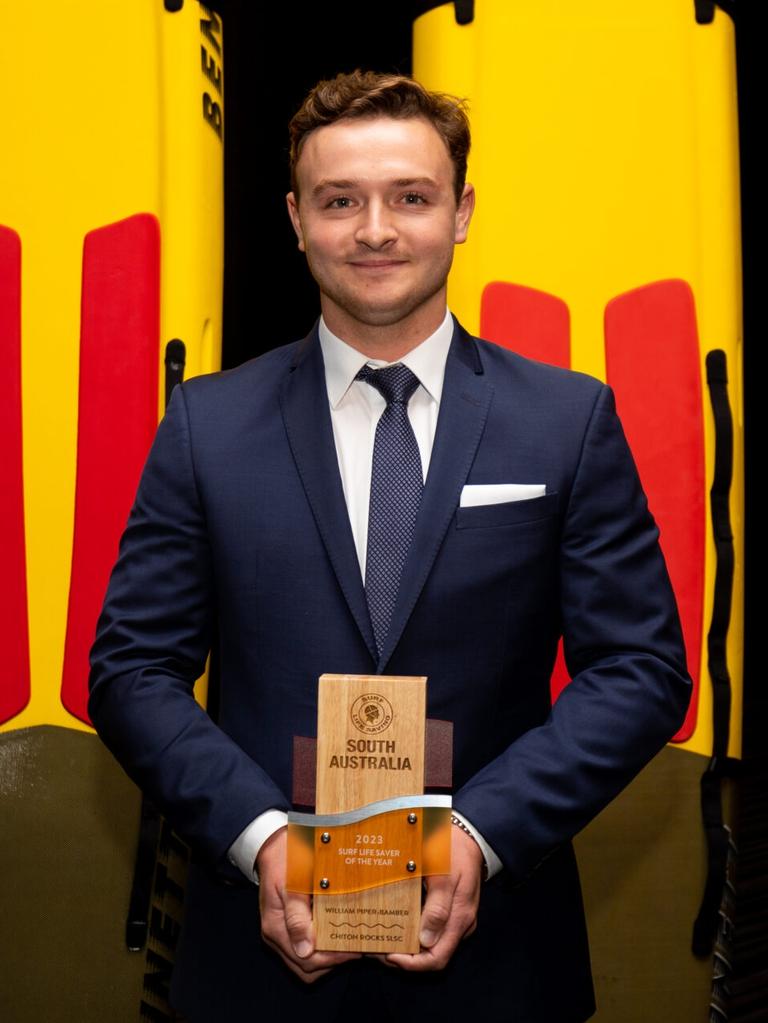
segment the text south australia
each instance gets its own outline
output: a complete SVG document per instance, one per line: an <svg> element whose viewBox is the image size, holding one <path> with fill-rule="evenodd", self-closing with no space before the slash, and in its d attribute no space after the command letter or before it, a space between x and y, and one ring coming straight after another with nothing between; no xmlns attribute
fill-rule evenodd
<svg viewBox="0 0 768 1023"><path fill-rule="evenodd" d="M346 753L334 754L330 757L329 768L336 768L354 770L412 770L410 757L397 755L396 748L396 742L392 740L379 740L347 739Z"/></svg>

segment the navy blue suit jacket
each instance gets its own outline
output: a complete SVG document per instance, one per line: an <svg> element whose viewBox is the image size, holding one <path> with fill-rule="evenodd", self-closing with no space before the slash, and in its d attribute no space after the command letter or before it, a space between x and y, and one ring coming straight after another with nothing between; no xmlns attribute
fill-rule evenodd
<svg viewBox="0 0 768 1023"><path fill-rule="evenodd" d="M457 323L450 351L429 473L388 639L377 657L335 453L318 332L229 372L191 380L176 389L149 457L107 595L92 658L90 713L105 742L191 845L199 862L190 879L185 930L175 982L177 1002L195 1019L225 1021L241 1012L292 1006L329 1019L350 982L392 1000L402 1018L422 1017L441 1005L476 1012L481 999L485 1018L564 1023L586 1019L593 1007L581 900L570 840L666 742L682 719L690 691L675 605L653 524L607 387L590 377L538 364L466 334ZM316 681L322 672L427 675L429 716L455 722L454 803L496 849L505 869L483 888L477 933L462 943L447 970L429 977L385 969L370 960L347 965L310 989L300 984L259 940L257 891L226 885L226 850L242 829L266 808L289 808L292 736L316 734ZM465 483L546 483L546 496L513 504L459 508ZM214 641L219 649L221 706L216 725L194 701L191 691ZM573 680L551 709L549 681L560 633Z"/></svg>

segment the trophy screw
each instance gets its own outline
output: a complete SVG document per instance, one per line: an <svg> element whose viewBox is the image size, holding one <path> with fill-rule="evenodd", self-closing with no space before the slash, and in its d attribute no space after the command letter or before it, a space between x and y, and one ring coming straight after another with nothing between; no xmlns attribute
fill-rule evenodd
<svg viewBox="0 0 768 1023"><path fill-rule="evenodd" d="M325 890L330 887L330 882L328 878L321 878L319 884L320 888Z"/></svg>
<svg viewBox="0 0 768 1023"><path fill-rule="evenodd" d="M416 864L414 860L409 860L406 866L408 872L414 872L416 869Z"/></svg>
<svg viewBox="0 0 768 1023"><path fill-rule="evenodd" d="M331 839L330 833L324 831L321 835L321 842L325 844L329 843Z"/></svg>
<svg viewBox="0 0 768 1023"><path fill-rule="evenodd" d="M416 823L417 821L417 816L415 813L411 812L410 814L409 812L407 819L408 823L412 825Z"/></svg>

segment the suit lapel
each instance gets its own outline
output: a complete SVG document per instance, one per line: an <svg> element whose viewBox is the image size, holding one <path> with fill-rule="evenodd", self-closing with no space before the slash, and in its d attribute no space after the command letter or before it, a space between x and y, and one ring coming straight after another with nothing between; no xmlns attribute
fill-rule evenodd
<svg viewBox="0 0 768 1023"><path fill-rule="evenodd" d="M328 403L322 355L316 327L301 345L280 394L281 409L290 446L321 537L349 608L372 656L376 660L375 643L340 476Z"/></svg>
<svg viewBox="0 0 768 1023"><path fill-rule="evenodd" d="M392 621L376 671L382 673L395 648L428 576L459 502L461 490L469 473L485 424L494 388L486 382L475 341L456 323L447 362L438 420L428 474L412 542L404 568Z"/></svg>
<svg viewBox="0 0 768 1023"><path fill-rule="evenodd" d="M383 673L426 581L452 519L483 432L494 388L486 382L474 340L457 324L447 362L439 416L427 480L411 546L403 572L391 626L376 670ZM321 350L316 327L301 345L281 392L280 402L289 443L321 537L348 606L374 660L377 653L339 472L327 395Z"/></svg>

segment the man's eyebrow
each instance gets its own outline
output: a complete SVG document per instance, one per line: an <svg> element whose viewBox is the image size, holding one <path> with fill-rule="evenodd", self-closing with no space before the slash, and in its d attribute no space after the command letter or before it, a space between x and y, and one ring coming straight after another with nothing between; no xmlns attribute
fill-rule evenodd
<svg viewBox="0 0 768 1023"><path fill-rule="evenodd" d="M426 176L418 177L398 179L393 182L396 186L401 187L426 186L431 187L437 187L437 182L433 179Z"/></svg>
<svg viewBox="0 0 768 1023"><path fill-rule="evenodd" d="M314 186L311 194L314 196L318 195L327 190L349 190L355 187L359 183L353 180L323 179Z"/></svg>
<svg viewBox="0 0 768 1023"><path fill-rule="evenodd" d="M313 197L330 190L347 191L359 186L360 181L352 179L322 179L313 188L311 193ZM390 184L396 187L438 187L437 181L427 176L394 179Z"/></svg>

